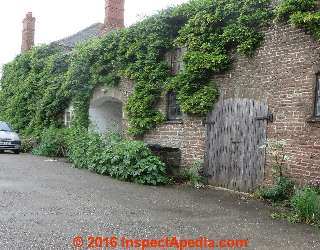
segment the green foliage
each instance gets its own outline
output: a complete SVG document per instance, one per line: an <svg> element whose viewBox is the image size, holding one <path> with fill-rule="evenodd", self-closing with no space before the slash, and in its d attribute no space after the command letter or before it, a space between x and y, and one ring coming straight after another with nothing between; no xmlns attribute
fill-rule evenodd
<svg viewBox="0 0 320 250"><path fill-rule="evenodd" d="M139 141L133 141L123 140L117 142L111 141L110 149L112 153L104 152L104 157L110 160L110 167L109 171L111 176L121 180L127 180L135 182L141 184L148 184L153 185L166 183L166 179L165 174L166 174L165 167L164 163L160 162L159 158L153 155L150 150L143 142Z"/></svg>
<svg viewBox="0 0 320 250"><path fill-rule="evenodd" d="M37 147L38 143L38 139L32 136L23 136L21 139L21 152L28 153L30 153L33 149Z"/></svg>
<svg viewBox="0 0 320 250"><path fill-rule="evenodd" d="M203 166L203 163L198 161L197 160L191 167L183 169L181 175L182 179L193 186L198 188L202 186L203 180L202 175L201 177L200 172Z"/></svg>
<svg viewBox="0 0 320 250"><path fill-rule="evenodd" d="M10 123L14 128L19 130L24 134L31 134L39 136L44 128L53 125L59 125L59 116L63 110L67 99L62 90L62 85L66 80L66 76L69 60L68 56L57 48L50 46L41 46L33 49L25 53L20 55L12 62L4 66L1 80L0 101L0 118Z"/></svg>
<svg viewBox="0 0 320 250"><path fill-rule="evenodd" d="M282 0L280 4L276 9L276 17L278 20L282 20L286 21L290 19L290 16L294 14L299 12L303 12L314 11L316 8L317 1L315 0Z"/></svg>
<svg viewBox="0 0 320 250"><path fill-rule="evenodd" d="M32 151L33 154L51 157L62 157L66 155L66 130L64 129L59 129L52 127L48 128L50 129L45 130L41 136L41 143L35 148Z"/></svg>
<svg viewBox="0 0 320 250"><path fill-rule="evenodd" d="M295 26L301 28L303 28L308 31L311 32L315 39L320 40L320 12L311 13L309 12L305 13L301 12L299 12L292 14L290 17L290 23L291 23Z"/></svg>
<svg viewBox="0 0 320 250"><path fill-rule="evenodd" d="M260 44L263 38L260 29L269 22L272 16L269 7L271 1L267 0L252 1L250 0L245 1L233 0L217 0L215 1L205 1L206 7L199 10L187 20L186 24L179 30L179 34L175 41L176 45L187 49L184 59L185 66L183 71L170 83L169 87L177 92L177 97L183 112L203 115L212 109L213 104L218 98L219 92L215 84L211 82L211 78L212 74L221 72L227 69L231 63L231 56L235 50L240 53L246 55L252 55L255 50Z"/></svg>
<svg viewBox="0 0 320 250"><path fill-rule="evenodd" d="M122 139L119 135L110 135L102 137L95 133L89 133L86 128L75 127L72 129L59 129L51 127L43 133L41 137L41 144L33 150L33 154L52 157L67 156L70 161L78 168L86 169L104 175L109 175L120 180L133 182L141 184L152 185L166 184L168 180L166 176L166 170L165 166L158 157L154 156L148 147L142 141L134 141Z"/></svg>
<svg viewBox="0 0 320 250"><path fill-rule="evenodd" d="M303 222L305 222L309 224L314 223L320 223L320 196L314 189L310 188L303 188L305 189L297 190L295 194L292 198L291 200L291 204L293 209L293 213L290 217L292 222L298 221Z"/></svg>
<svg viewBox="0 0 320 250"><path fill-rule="evenodd" d="M102 162L100 163L102 152L104 145L102 138L98 134L92 133L88 133L86 129L77 127L70 130L69 133L67 143L67 156L72 163L78 168L86 168L93 171L97 170L99 165L101 164L108 166Z"/></svg>
<svg viewBox="0 0 320 250"><path fill-rule="evenodd" d="M312 34L316 38L314 39L320 40L320 13L317 9L317 0L283 0L276 10L276 15L278 20L287 21L296 27L304 29Z"/></svg>
<svg viewBox="0 0 320 250"><path fill-rule="evenodd" d="M113 135L101 138L99 135L93 133L89 133L84 129L75 128L69 133L68 146L68 158L79 168L85 168L103 175L109 175L120 180L133 182L141 184L152 185L167 184L166 169L164 163L161 162L158 157L154 156L148 147L142 141L133 141L122 139L121 137Z"/></svg>
<svg viewBox="0 0 320 250"><path fill-rule="evenodd" d="M294 182L291 180L283 176L278 178L277 182L274 186L261 188L257 191L257 196L267 200L269 200L273 202L277 202L287 200L291 197L294 191Z"/></svg>
<svg viewBox="0 0 320 250"><path fill-rule="evenodd" d="M285 146L286 148L287 142L284 140L267 139L266 144L259 148L266 148L266 153L270 156L272 169L272 177L277 180L279 176L280 177L284 176L285 171L286 169L287 161L289 160L289 156L286 153Z"/></svg>
<svg viewBox="0 0 320 250"><path fill-rule="evenodd" d="M126 109L128 114L129 132L133 135L140 135L164 121L164 115L157 110L156 106L162 93L167 90L176 90L178 100L184 112L197 115L204 115L211 109L219 94L217 86L210 81L212 74L221 72L229 67L232 61L231 56L236 51L242 54L251 55L259 45L263 37L259 29L267 24L271 17L271 11L269 7L270 0L191 0L190 2L164 10L126 29L111 32L100 38L93 39L77 46L71 53L66 54L58 49L51 46L44 46L38 47L19 56L15 60L4 67L3 75L1 80L0 103L0 118L9 122L16 128L23 130L24 134L40 135L43 129L52 126L59 127L59 115L71 100L75 109L74 124L88 128L88 109L90 96L94 87L98 85L115 86L120 82L121 77L129 78L135 82L134 92L129 98ZM188 48L184 58L185 70L175 77L171 76L167 65L164 61L164 53L177 46Z"/></svg>

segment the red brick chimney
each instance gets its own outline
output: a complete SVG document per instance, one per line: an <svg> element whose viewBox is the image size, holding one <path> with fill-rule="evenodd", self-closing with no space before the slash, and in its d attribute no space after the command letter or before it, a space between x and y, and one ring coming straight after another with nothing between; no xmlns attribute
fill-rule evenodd
<svg viewBox="0 0 320 250"><path fill-rule="evenodd" d="M102 33L105 33L115 29L119 29L124 28L124 8L125 0L105 0L106 5L105 6L105 16L104 27Z"/></svg>
<svg viewBox="0 0 320 250"><path fill-rule="evenodd" d="M21 52L24 52L32 48L34 44L35 27L35 23L36 19L32 16L32 12L28 12L26 15L26 16L23 21L22 41Z"/></svg>

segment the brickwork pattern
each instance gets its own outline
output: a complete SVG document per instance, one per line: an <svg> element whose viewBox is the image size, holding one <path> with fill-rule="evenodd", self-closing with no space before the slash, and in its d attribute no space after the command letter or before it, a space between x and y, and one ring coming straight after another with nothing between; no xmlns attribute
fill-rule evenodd
<svg viewBox="0 0 320 250"><path fill-rule="evenodd" d="M23 20L23 24L22 39L21 52L24 52L31 49L34 45L35 27L35 23L36 19L33 17L31 12L29 12L28 14L27 12L25 19Z"/></svg>
<svg viewBox="0 0 320 250"><path fill-rule="evenodd" d="M314 113L314 103L316 83L316 75L320 70L320 45L312 37L301 30L296 29L286 25L275 25L264 31L266 36L264 43L253 58L237 57L232 69L226 73L216 76L215 79L220 86L221 92L221 98L248 98L265 101L268 103L270 111L274 114L275 121L268 124L268 138L279 139L283 139L287 141L287 145L286 152L290 158L286 171L300 182L304 183L316 180L320 180L320 124L308 122ZM267 163L266 172L267 173L266 180L270 180L270 164Z"/></svg>
<svg viewBox="0 0 320 250"><path fill-rule="evenodd" d="M268 138L287 140L286 152L290 158L287 168L288 174L302 183L311 181L320 180L320 122L309 122L314 112L314 104L316 80L316 74L320 72L320 44L302 30L296 29L288 25L273 25L264 31L265 35L265 40L254 56L250 58L239 56L234 56L234 62L232 67L229 71L213 77L220 87L220 98L246 98L258 100L268 103L269 109L274 115L274 122L268 124ZM182 120L165 122L153 130L146 133L142 139L149 144L155 144L165 147L179 148L181 152L181 166L187 166L192 164L197 160L203 160L205 152L206 128L203 124L202 118L191 117L184 115ZM159 104L158 109L166 115L166 99L164 95ZM270 181L271 174L270 161L266 162L266 181ZM119 87L126 90L126 98L122 98L125 104L127 97L132 92L133 85L130 81L130 87ZM128 123L124 114L124 125Z"/></svg>
<svg viewBox="0 0 320 250"><path fill-rule="evenodd" d="M104 29L103 27L102 34L103 34L115 29L120 29L125 27L124 24L124 10L125 0L104 0L106 1L105 8L105 14Z"/></svg>
<svg viewBox="0 0 320 250"><path fill-rule="evenodd" d="M182 120L172 121L168 121L160 125L155 129L146 133L144 136L144 141L149 144L157 144L163 147L167 147L176 148L180 149L181 153L181 166L187 166L192 165L195 161L199 160L203 160L204 156L205 149L205 145L206 129L203 123L203 119L198 117L191 117L184 114ZM157 108L166 116L166 103L167 99L163 96Z"/></svg>

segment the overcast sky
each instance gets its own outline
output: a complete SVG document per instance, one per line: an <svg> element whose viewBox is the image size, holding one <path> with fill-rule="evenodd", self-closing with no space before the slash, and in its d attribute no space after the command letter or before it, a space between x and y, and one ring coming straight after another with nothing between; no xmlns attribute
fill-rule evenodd
<svg viewBox="0 0 320 250"><path fill-rule="evenodd" d="M21 43L22 21L26 13L30 11L36 19L35 44L48 43L69 36L86 27L94 23L104 21L104 10L105 0L2 0L0 3L1 16L0 14L0 29L1 33L0 44L0 69L2 64L6 63L12 60L16 55L20 53ZM150 15L156 11L169 6L189 1L187 0L126 0L125 11L125 25L129 26L146 15Z"/></svg>

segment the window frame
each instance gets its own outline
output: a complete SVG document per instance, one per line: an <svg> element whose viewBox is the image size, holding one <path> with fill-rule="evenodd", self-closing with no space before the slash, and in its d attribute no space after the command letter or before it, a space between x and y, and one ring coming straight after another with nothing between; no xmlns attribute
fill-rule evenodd
<svg viewBox="0 0 320 250"><path fill-rule="evenodd" d="M65 110L64 120L64 124L66 128L70 128L71 126L72 115L71 111L67 110L66 112Z"/></svg>
<svg viewBox="0 0 320 250"><path fill-rule="evenodd" d="M175 48L171 50L167 53L167 62L170 69L170 74L174 76L175 75L176 75L181 71L183 67L182 54L183 52L181 48Z"/></svg>
<svg viewBox="0 0 320 250"><path fill-rule="evenodd" d="M64 126L67 128L71 128L71 125L73 117L73 112L74 110L72 105L70 105L64 112L64 117L63 115L64 121Z"/></svg>
<svg viewBox="0 0 320 250"><path fill-rule="evenodd" d="M183 114L181 110L180 106L177 101L176 94L174 91L168 91L166 95L166 115L167 121L181 121L182 119ZM174 107L176 113L172 114L171 111ZM173 100L174 97L174 102Z"/></svg>

